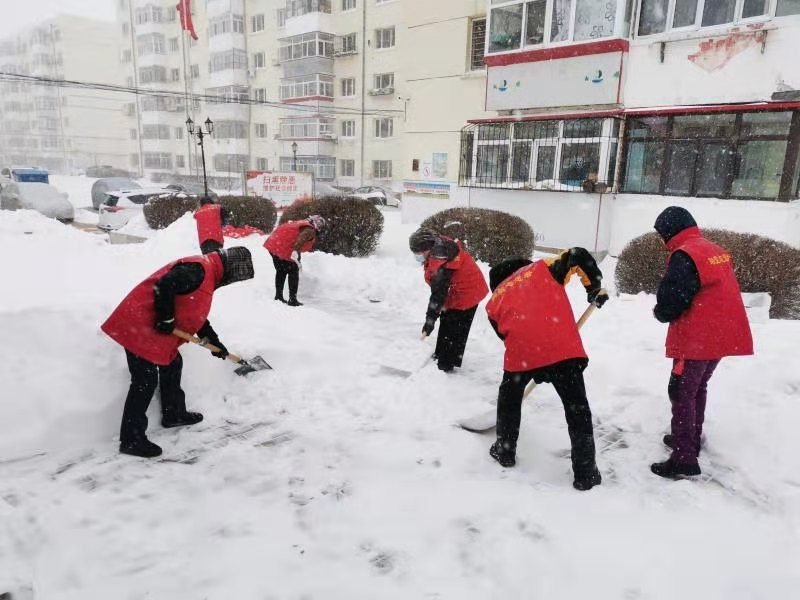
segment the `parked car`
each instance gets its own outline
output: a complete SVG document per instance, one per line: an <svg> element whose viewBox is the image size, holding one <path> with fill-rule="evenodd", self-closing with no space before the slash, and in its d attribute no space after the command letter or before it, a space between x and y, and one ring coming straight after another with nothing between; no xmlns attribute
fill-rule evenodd
<svg viewBox="0 0 800 600"><path fill-rule="evenodd" d="M332 197L341 198L347 195L341 190L337 188L326 183L317 181L318 182L314 182L314 197Z"/></svg>
<svg viewBox="0 0 800 600"><path fill-rule="evenodd" d="M107 230L116 230L126 225L136 215L142 212L143 205L151 198L166 194L173 194L177 192L164 188L144 188L138 187L132 189L111 191L106 193L106 201L99 208L99 218L97 228Z"/></svg>
<svg viewBox="0 0 800 600"><path fill-rule="evenodd" d="M367 186L358 188L348 194L349 196L359 198L370 201L377 205L399 207L400 203L399 199L389 190L375 186Z"/></svg>
<svg viewBox="0 0 800 600"><path fill-rule="evenodd" d="M92 185L91 194L92 205L95 209L99 209L100 205L104 203L107 198L106 194L111 191L139 189L141 186L131 179L119 177L100 178Z"/></svg>
<svg viewBox="0 0 800 600"><path fill-rule="evenodd" d="M50 184L38 182L18 182L5 179L0 182L0 210L14 210L25 209L34 210L46 216L66 223L74 221L74 208L68 199L68 194L60 191Z"/></svg>
<svg viewBox="0 0 800 600"><path fill-rule="evenodd" d="M195 195L201 198L205 193L205 186L201 183L177 183L175 184L169 184L164 187L167 189L186 192L191 195ZM213 199L217 199L218 195L215 191L209 188L208 193L209 197Z"/></svg>
<svg viewBox="0 0 800 600"><path fill-rule="evenodd" d="M122 177L127 178L131 177L131 173L123 169L117 168L110 165L94 165L86 168L86 177L106 178L111 177Z"/></svg>

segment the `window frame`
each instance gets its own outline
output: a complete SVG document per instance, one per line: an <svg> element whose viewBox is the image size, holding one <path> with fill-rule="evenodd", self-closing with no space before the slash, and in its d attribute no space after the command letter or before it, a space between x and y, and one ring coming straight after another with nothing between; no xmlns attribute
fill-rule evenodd
<svg viewBox="0 0 800 600"><path fill-rule="evenodd" d="M375 29L375 50L388 50L396 47L396 29L395 24L387 27L379 27ZM385 45L384 37L389 32L391 32L391 44Z"/></svg>
<svg viewBox="0 0 800 600"><path fill-rule="evenodd" d="M632 25L632 38L637 39L646 39L651 40L659 38L668 38L672 35L704 31L723 30L742 25L749 25L766 22L776 18L796 17L799 15L787 15L783 17L775 17L778 0L767 0L768 5L765 14L750 17L743 17L745 0L734 0L734 16L731 22L703 26L702 21L707 0L697 0L694 24L678 27L673 27L677 0L665 0L667 7L665 27L663 31L645 34L639 34L642 16L642 3L646 0L636 0L636 20Z"/></svg>
<svg viewBox="0 0 800 600"><path fill-rule="evenodd" d="M468 48L467 69L468 72L482 71L486 69L485 59L487 46L488 24L488 17L475 17L470 20L470 31ZM483 23L483 38L476 46L476 37L475 26L479 23ZM480 64L478 67L476 60L478 50L480 53Z"/></svg>
<svg viewBox="0 0 800 600"><path fill-rule="evenodd" d="M356 90L357 90L355 77L349 77L340 79L341 85L340 84L341 98L351 98L356 96ZM352 83L352 94L345 94L345 85Z"/></svg>
<svg viewBox="0 0 800 600"><path fill-rule="evenodd" d="M266 16L263 12L259 14L251 15L251 33L256 34L265 31Z"/></svg>
<svg viewBox="0 0 800 600"><path fill-rule="evenodd" d="M393 160L372 160L372 179L388 180L393 178ZM388 170L384 168L388 166Z"/></svg>
<svg viewBox="0 0 800 600"><path fill-rule="evenodd" d="M340 177L355 177L355 159L340 159L339 172L340 170ZM352 168L345 168L350 167Z"/></svg>
<svg viewBox="0 0 800 600"><path fill-rule="evenodd" d="M347 139L354 138L356 137L356 121L351 119L346 120L342 120L340 127L340 137Z"/></svg>
<svg viewBox="0 0 800 600"><path fill-rule="evenodd" d="M394 119L391 117L374 118L373 132L374 138L383 140L388 139L392 139L394 136Z"/></svg>

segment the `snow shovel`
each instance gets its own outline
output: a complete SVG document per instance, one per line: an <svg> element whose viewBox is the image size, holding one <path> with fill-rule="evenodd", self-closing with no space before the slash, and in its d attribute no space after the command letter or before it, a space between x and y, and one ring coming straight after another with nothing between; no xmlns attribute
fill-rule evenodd
<svg viewBox="0 0 800 600"><path fill-rule="evenodd" d="M380 371L385 374L400 377L406 379L417 373L427 366L433 359L433 355L431 354L416 368L411 371L398 368L392 366L384 365L380 365ZM423 334L420 339L424 341L428 336Z"/></svg>
<svg viewBox="0 0 800 600"><path fill-rule="evenodd" d="M234 354L229 353L226 359L240 365L234 372L238 375L243 376L256 371L267 370L273 369L259 354L248 360L246 360ZM175 329L172 334L177 337L205 348L211 352L216 352L221 349L193 335L181 330Z"/></svg>
<svg viewBox="0 0 800 600"><path fill-rule="evenodd" d="M472 416L458 422L458 424L461 428L474 433L485 433L490 431L496 427L496 408ZM577 322L577 327L579 331L592 313L597 309L597 305L592 302L586 309ZM523 400L527 398L537 385L534 381L531 381L526 388L523 396Z"/></svg>

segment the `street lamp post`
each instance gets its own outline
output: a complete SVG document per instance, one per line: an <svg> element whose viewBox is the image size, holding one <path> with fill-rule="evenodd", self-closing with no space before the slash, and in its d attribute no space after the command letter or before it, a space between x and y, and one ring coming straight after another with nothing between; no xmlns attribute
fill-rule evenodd
<svg viewBox="0 0 800 600"><path fill-rule="evenodd" d="M186 122L185 122L187 130L190 136L195 136L198 140L198 144L201 149L201 155L203 170L204 193L206 198L208 197L208 189L204 149L204 137L212 135L213 129L213 123L210 118L207 118L205 122L206 130L203 130L202 126L197 126L195 129L195 125L191 118L187 118Z"/></svg>
<svg viewBox="0 0 800 600"><path fill-rule="evenodd" d="M293 171L296 172L297 170L297 156L298 144L294 141L291 146L291 149L293 153Z"/></svg>

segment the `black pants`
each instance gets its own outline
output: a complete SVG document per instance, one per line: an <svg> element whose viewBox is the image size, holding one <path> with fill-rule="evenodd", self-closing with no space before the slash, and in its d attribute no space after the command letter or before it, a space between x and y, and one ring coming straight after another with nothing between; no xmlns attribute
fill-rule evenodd
<svg viewBox="0 0 800 600"><path fill-rule="evenodd" d="M224 245L214 240L206 240L200 244L200 247L202 254L209 254L209 253L221 250Z"/></svg>
<svg viewBox="0 0 800 600"><path fill-rule="evenodd" d="M544 368L525 372L511 372L505 371L499 392L497 410L497 434L499 439L516 444L518 438L521 418L521 406L525 388L532 379L538 382L550 382L555 388L563 404L571 445L571 455L573 471L576 477L591 474L595 467L595 449L591 411L587 399L582 371L586 364L586 360L570 359Z"/></svg>
<svg viewBox="0 0 800 600"><path fill-rule="evenodd" d="M186 412L185 393L181 388L182 358L180 353L173 362L166 366L159 366L126 350L127 361L131 375L131 382L123 413L120 434L121 443L129 443L145 438L148 421L146 413L156 388L160 386L161 407L162 417L172 417Z"/></svg>
<svg viewBox="0 0 800 600"><path fill-rule="evenodd" d="M283 290L288 275L289 283L289 300L296 300L299 284L299 266L293 261L287 261L280 258L273 254L271 254L276 271L275 278L276 298L283 298Z"/></svg>
<svg viewBox="0 0 800 600"><path fill-rule="evenodd" d="M470 330L478 306L465 310L448 310L441 313L435 354L437 358L439 370L450 371L455 367L461 366Z"/></svg>

